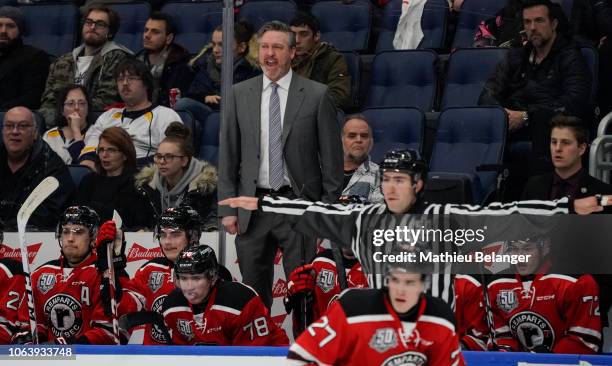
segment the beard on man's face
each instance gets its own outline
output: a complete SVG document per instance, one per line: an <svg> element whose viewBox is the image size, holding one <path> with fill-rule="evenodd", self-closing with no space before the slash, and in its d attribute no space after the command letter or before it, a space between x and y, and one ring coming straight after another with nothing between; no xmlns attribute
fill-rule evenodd
<svg viewBox="0 0 612 366"><path fill-rule="evenodd" d="M8 47L12 44L14 43L15 39L10 39L7 34L8 33L0 33L0 49L2 49Z"/></svg>
<svg viewBox="0 0 612 366"><path fill-rule="evenodd" d="M107 39L97 34L86 34L83 38L84 43L86 46L93 47L95 48L100 47L106 43Z"/></svg>

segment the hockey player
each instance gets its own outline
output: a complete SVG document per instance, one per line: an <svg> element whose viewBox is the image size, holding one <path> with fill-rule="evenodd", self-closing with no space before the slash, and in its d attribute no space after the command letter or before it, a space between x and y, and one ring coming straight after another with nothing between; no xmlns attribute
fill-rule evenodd
<svg viewBox="0 0 612 366"><path fill-rule="evenodd" d="M175 208L168 208L161 216L155 229L155 234L159 242L164 257L152 259L146 263L136 272L134 276L124 287L124 294L118 308L118 312L120 316L130 313L145 311L151 318L144 321L145 325L143 344L150 345L168 344L162 328L164 322L156 322L153 312L161 313L161 305L168 294L175 288L173 276L173 265L181 251L188 246L198 244L201 236L201 225L199 213L189 206L182 205Z"/></svg>
<svg viewBox="0 0 612 366"><path fill-rule="evenodd" d="M455 316L457 328L457 332L463 350L486 351L490 346L490 339L485 314L483 290L482 285L478 279L478 276L473 276L469 274L457 274L454 279L455 305Z"/></svg>
<svg viewBox="0 0 612 366"><path fill-rule="evenodd" d="M289 342L285 332L274 323L261 299L254 290L238 282L226 281L219 278L219 267L214 251L207 245L185 248L176 260L175 267L178 288L169 294L162 306L164 319L171 333L173 344L184 345L214 345L227 346L231 345L252 346L287 346Z"/></svg>
<svg viewBox="0 0 612 366"><path fill-rule="evenodd" d="M437 366L464 365L450 307L443 301L425 294L427 276L419 264L407 262L386 263L386 286L382 289L350 289L343 293L323 317L308 327L290 348L288 355L289 364L300 365L304 364L351 365L424 365Z"/></svg>
<svg viewBox="0 0 612 366"><path fill-rule="evenodd" d="M101 293L101 276L96 267L98 257L95 248L105 241L115 239L114 223L110 222L114 230L105 230L104 226L99 230L106 235L98 235L99 218L95 211L86 206L71 206L62 214L56 232L61 250L61 258L45 263L32 273L32 285L39 343L76 344L114 344L112 323L109 315L105 314ZM12 343L27 343L32 341L28 330L17 334ZM25 298L20 309L20 317L22 324L28 324L27 298Z"/></svg>
<svg viewBox="0 0 612 366"><path fill-rule="evenodd" d="M530 240L510 241L507 249L509 253L531 255L530 261L515 265L515 274L504 276L493 281L488 285L489 297L491 299L495 331L495 344L500 350L532 352L576 354L593 354L598 352L602 338L602 329L599 308L599 288L591 275L574 276L550 273L550 263L547 258L549 241L545 239Z"/></svg>
<svg viewBox="0 0 612 366"><path fill-rule="evenodd" d="M13 336L20 328L18 313L20 304L25 294L25 279L22 268L22 264L15 260L8 258L0 258L0 287L0 344L9 344ZM0 244L3 244L3 226L0 221Z"/></svg>
<svg viewBox="0 0 612 366"><path fill-rule="evenodd" d="M320 318L340 293L342 289L340 284L342 280L338 276L345 275L346 288L359 288L368 287L367 280L364 275L360 264L349 248L343 248L341 258L344 269L343 274L337 268L337 264L330 249L325 250L317 255L310 264L304 265L297 268L291 273L288 279L287 292L284 302L288 313L293 312L294 334L296 329L304 329L305 326L301 326L300 314L295 309L304 295L310 301L309 312L306 318L307 325L316 319Z"/></svg>
<svg viewBox="0 0 612 366"><path fill-rule="evenodd" d="M266 196L261 201L256 197L239 197L223 200L218 204L251 210L260 209L267 212L301 216L297 227L301 230L339 243L352 249L362 266L370 287L379 288L383 286L382 263L374 260L375 253L389 253L395 240L382 240L374 234L398 227L421 228L424 223L421 213L428 215L429 222L444 230L444 215L458 216L467 215L471 216L492 214L501 215L512 213L525 213L533 215L548 215L568 213L572 207L577 213L588 213L603 210L594 196L573 201L573 208L567 198L556 201L540 201L516 202L508 204L494 203L484 207L470 205L436 204L426 206L419 197L425 184L426 164L414 150L389 151L380 166L383 176L381 186L386 203L365 205L360 204L345 206ZM449 303L453 300L451 266L446 265L434 269L431 292L433 296L440 297ZM445 252L453 249L451 243L437 240L429 244L439 252Z"/></svg>

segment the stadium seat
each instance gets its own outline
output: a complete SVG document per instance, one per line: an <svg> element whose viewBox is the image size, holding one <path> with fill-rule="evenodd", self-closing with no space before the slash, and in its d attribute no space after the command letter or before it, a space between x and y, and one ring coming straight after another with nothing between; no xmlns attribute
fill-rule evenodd
<svg viewBox="0 0 612 366"><path fill-rule="evenodd" d="M214 29L218 26L222 24L222 2L218 1L192 3L188 2L167 3L161 10L173 16L175 20L177 31L175 39L176 43L186 48L190 53L195 54L205 45L210 42Z"/></svg>
<svg viewBox="0 0 612 366"><path fill-rule="evenodd" d="M78 188L80 185L80 183L84 177L92 173L93 173L93 171L87 167L83 165L77 164L69 164L68 167L74 186Z"/></svg>
<svg viewBox="0 0 612 366"><path fill-rule="evenodd" d="M394 149L404 149L409 148L421 152L425 126L425 120L423 112L415 108L375 108L373 109L366 109L362 113L367 119L371 127L374 141L373 149L370 154L372 161L378 163L384 158L384 154L389 150Z"/></svg>
<svg viewBox="0 0 612 366"><path fill-rule="evenodd" d="M373 61L371 75L370 85L366 104L366 108L379 107L413 107L425 112L431 111L436 93L436 80L435 64L437 60L437 54L430 50L407 50L403 51L385 51L376 55Z"/></svg>
<svg viewBox="0 0 612 366"><path fill-rule="evenodd" d="M238 16L240 20L246 20L257 30L266 22L274 20L278 20L285 23L289 23L297 11L297 6L292 0L275 0L263 1L246 2L240 9Z"/></svg>
<svg viewBox="0 0 612 366"><path fill-rule="evenodd" d="M362 62L360 56L355 52L341 52L345 59L347 63L349 73L351 77L351 98L352 106L359 106L360 87L362 67Z"/></svg>
<svg viewBox="0 0 612 366"><path fill-rule="evenodd" d="M503 8L506 2L505 0L470 0L464 2L461 8L453 42L452 48L468 48L472 46L475 33L480 22L494 16L499 10Z"/></svg>
<svg viewBox="0 0 612 366"><path fill-rule="evenodd" d="M445 87L441 105L441 110L451 107L462 107L477 106L479 97L483 87L488 78L492 75L498 63L504 60L508 50L504 48L474 48L472 49L461 49L452 53L449 59L449 64Z"/></svg>
<svg viewBox="0 0 612 366"><path fill-rule="evenodd" d="M369 40L371 25L371 6L369 0L358 0L349 4L344 4L338 0L333 1L321 1L316 3L312 6L311 13L319 20L320 26L321 39L333 45L341 51L357 51L367 49Z"/></svg>
<svg viewBox="0 0 612 366"><path fill-rule="evenodd" d="M57 56L71 51L75 45L79 15L77 7L70 3L66 3L50 4L43 4L21 5L20 8L24 15L25 27L23 38L24 43L37 47L44 50L48 53Z"/></svg>
<svg viewBox="0 0 612 366"><path fill-rule="evenodd" d="M113 41L123 45L134 52L140 51L143 47L143 37L144 27L148 18L151 8L149 4L145 2L134 2L130 3L114 3L108 4L111 8L117 12L120 18L120 27Z"/></svg>
<svg viewBox="0 0 612 366"><path fill-rule="evenodd" d="M507 125L505 112L502 108L492 107L475 107L471 108L454 108L446 109L440 114L437 133L433 148L430 165L430 176L442 171L447 178L451 173L456 174L458 179L468 178L471 184L474 203L480 203L496 190L496 183L497 173L490 171L478 171L479 167L486 165L501 165L503 161Z"/></svg>
<svg viewBox="0 0 612 366"><path fill-rule="evenodd" d="M596 49L592 47L581 47L581 52L592 74L592 78L593 82L592 87L592 96L593 100L596 100L597 93L598 87L598 82L599 78L598 76L599 64L598 53Z"/></svg>
<svg viewBox="0 0 612 366"><path fill-rule="evenodd" d="M184 125L188 127L191 132L192 136L192 142L197 156L199 145L200 133L200 128L199 124L190 111L186 110L177 109L175 111L180 117Z"/></svg>
<svg viewBox="0 0 612 366"><path fill-rule="evenodd" d="M442 48L446 31L446 26L449 9L446 1L442 0L428 0L425 6L421 20L421 25L424 37L419 46L418 49L429 48ZM376 49L376 53L387 50L394 50L393 41L398 22L401 15L402 0L391 0L382 10L381 28L379 34Z"/></svg>
<svg viewBox="0 0 612 366"><path fill-rule="evenodd" d="M201 129L200 146L198 157L211 163L217 165L218 161L219 139L220 115L218 112L210 113Z"/></svg>

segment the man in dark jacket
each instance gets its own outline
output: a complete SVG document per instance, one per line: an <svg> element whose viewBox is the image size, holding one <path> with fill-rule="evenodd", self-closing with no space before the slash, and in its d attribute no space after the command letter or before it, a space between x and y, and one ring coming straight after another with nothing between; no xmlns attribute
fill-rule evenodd
<svg viewBox="0 0 612 366"><path fill-rule="evenodd" d="M143 49L137 54L137 58L141 60L147 65L153 76L155 81L155 87L153 95L153 102L167 107L174 107L170 105L169 94L170 89L176 88L180 90L183 94L186 93L194 77L193 73L188 66L189 56L189 52L184 48L174 42L175 34L175 25L173 19L169 14L158 12L153 12L149 17L145 25L143 36Z"/></svg>
<svg viewBox="0 0 612 366"><path fill-rule="evenodd" d="M319 22L313 15L303 12L298 12L290 23L291 29L295 34L296 40L296 55L292 62L292 70L301 76L328 85L336 107L344 110L351 107L351 77L348 72L348 67L343 55L333 46L325 42L320 42Z"/></svg>
<svg viewBox="0 0 612 366"><path fill-rule="evenodd" d="M43 51L32 46L24 45L21 36L24 30L24 21L22 12L17 8L3 5L0 9L0 110L6 110L16 106L24 106L30 108L38 108L41 95L44 89L49 67L48 55Z"/></svg>
<svg viewBox="0 0 612 366"><path fill-rule="evenodd" d="M522 200L549 200L559 199L567 196L571 199L581 198L598 194L612 194L612 186L605 183L589 175L582 165L582 158L588 147L589 132L579 118L570 116L558 115L551 120L551 137L550 150L554 171L552 172L530 178L523 192Z"/></svg>
<svg viewBox="0 0 612 366"><path fill-rule="evenodd" d="M549 156L548 141L550 137L549 121L555 114L564 113L579 116L588 122L592 104L590 100L592 80L591 74L579 49L569 40L557 32L558 21L555 17L550 0L531 0L523 5L523 23L528 40L525 46L510 50L506 60L499 64L493 76L486 83L480 96L479 105L500 105L506 109L511 137L513 141L525 135L530 136L533 146L534 164L532 171L542 171L541 166L549 166Z"/></svg>
<svg viewBox="0 0 612 366"><path fill-rule="evenodd" d="M74 189L73 183L68 169L61 158L40 138L38 129L32 111L24 107L14 107L5 113L2 131L4 145L0 147L0 202L0 216L10 230L15 230L17 212L26 199L38 184L46 177L53 176L57 178L60 183L59 189L43 202L32 214L29 225L36 229L50 231L54 230L58 219Z"/></svg>

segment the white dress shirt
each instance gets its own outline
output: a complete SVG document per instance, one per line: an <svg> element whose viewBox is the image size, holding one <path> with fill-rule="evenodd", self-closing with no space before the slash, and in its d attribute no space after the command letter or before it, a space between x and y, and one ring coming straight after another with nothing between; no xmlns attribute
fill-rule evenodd
<svg viewBox="0 0 612 366"><path fill-rule="evenodd" d="M259 175L257 185L258 188L270 189L269 176L269 106L272 89L270 85L272 82L264 73L263 79L261 103L260 130L260 156ZM291 68L288 73L276 82L278 85L277 91L280 101L281 125L284 126L284 120L285 112L292 75ZM283 163L284 173L284 185L290 185L287 168Z"/></svg>

